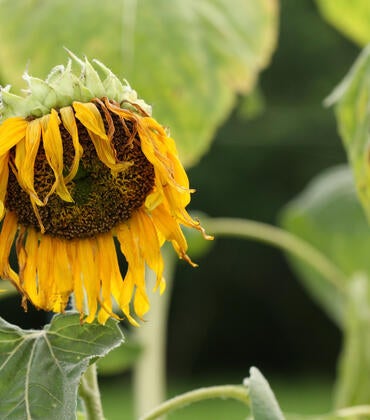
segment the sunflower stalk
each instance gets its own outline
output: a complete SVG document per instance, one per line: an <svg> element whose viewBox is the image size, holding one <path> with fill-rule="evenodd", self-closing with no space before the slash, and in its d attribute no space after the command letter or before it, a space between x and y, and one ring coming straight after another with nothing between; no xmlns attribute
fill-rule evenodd
<svg viewBox="0 0 370 420"><path fill-rule="evenodd" d="M96 363L89 366L82 378L79 393L80 396L84 402L85 408L86 420L102 420L104 419L102 403L100 393L97 376L97 370Z"/></svg>
<svg viewBox="0 0 370 420"><path fill-rule="evenodd" d="M167 325L168 313L174 274L176 266L176 255L169 247L165 246L162 251L165 267L164 276L166 280L166 293L160 297L157 292L151 295L152 306L151 310L146 317L147 322L140 327L137 331L137 338L144 350L134 369L134 387L135 409L138 416L142 415L157 406L165 400L166 396L166 368L165 361L166 357ZM149 285L155 283L155 274L148 270L147 276Z"/></svg>

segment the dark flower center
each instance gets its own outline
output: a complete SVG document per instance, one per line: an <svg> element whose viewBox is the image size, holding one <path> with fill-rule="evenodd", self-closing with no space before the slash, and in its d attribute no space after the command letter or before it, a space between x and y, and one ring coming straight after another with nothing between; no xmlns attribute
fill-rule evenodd
<svg viewBox="0 0 370 420"><path fill-rule="evenodd" d="M140 140L137 134L134 138L128 136L128 131L135 129L130 121L121 121L117 115L110 113L114 126L114 131L112 142L118 160L133 163L127 169L117 174L112 174L110 169L100 161L86 128L76 119L79 136L79 141L83 149L78 171L74 179L66 185L74 201L72 203L64 201L55 193L50 196L46 206L37 207L45 230L45 234L67 239L92 237L100 233L104 233L109 231L118 224L129 219L134 211L142 206L148 194L152 191L154 184L154 169L141 150ZM33 227L40 231L40 226L33 209L28 194L20 187L14 174L10 170L7 192L6 207L10 210L15 212L21 225ZM55 180L53 170L48 164L42 144L40 144L34 167L34 187L39 197L42 201L49 191ZM65 175L69 173L75 153L72 140L62 123L59 127L63 142L63 160ZM108 124L103 112L101 114L107 130Z"/></svg>

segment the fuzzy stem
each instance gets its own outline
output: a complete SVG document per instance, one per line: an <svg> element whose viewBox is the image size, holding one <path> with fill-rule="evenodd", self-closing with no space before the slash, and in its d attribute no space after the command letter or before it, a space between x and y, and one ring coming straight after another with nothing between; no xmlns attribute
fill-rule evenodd
<svg viewBox="0 0 370 420"><path fill-rule="evenodd" d="M280 228L263 223L249 220L233 218L211 218L203 221L204 227L210 232L216 236L229 236L255 240L275 246L296 256L307 263L319 273L340 292L344 293L347 280L345 274L322 253L316 248L312 246L307 242L292 234Z"/></svg>
<svg viewBox="0 0 370 420"><path fill-rule="evenodd" d="M90 365L82 378L79 391L80 396L83 400L85 405L86 415L86 420L104 420L103 410L102 405L100 393L98 385L96 363Z"/></svg>
<svg viewBox="0 0 370 420"><path fill-rule="evenodd" d="M165 293L160 297L159 291L148 293L151 303L151 310L145 317L145 321L136 332L138 340L143 348L143 352L135 366L134 371L134 387L135 409L137 417L154 408L166 398L166 368L165 364L166 354L167 332L167 325L168 311L170 300L173 276L176 264L176 254L168 247L166 246L162 249L165 266L164 276L167 284ZM153 272L148 270L147 274L148 284L155 284L155 276Z"/></svg>
<svg viewBox="0 0 370 420"><path fill-rule="evenodd" d="M247 388L242 386L230 385L223 385L221 386L214 386L190 391L168 400L147 414L142 416L140 420L153 420L180 408L187 405L204 400L217 398L226 399L234 399L242 402L249 407L249 397Z"/></svg>

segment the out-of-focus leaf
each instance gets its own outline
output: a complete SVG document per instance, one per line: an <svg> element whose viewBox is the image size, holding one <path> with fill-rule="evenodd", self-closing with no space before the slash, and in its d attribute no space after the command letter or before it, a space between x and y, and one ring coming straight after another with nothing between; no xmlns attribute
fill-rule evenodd
<svg viewBox="0 0 370 420"><path fill-rule="evenodd" d="M254 420L285 420L283 415L273 392L265 378L257 368L253 367L250 370L250 377L245 380L245 384L249 387L249 392L251 403L251 409Z"/></svg>
<svg viewBox="0 0 370 420"><path fill-rule="evenodd" d="M145 100L153 105L154 115L162 124L170 127L172 134L176 139L183 162L188 165L194 164L206 152L216 129L224 121L234 104L236 93L247 93L252 90L258 73L269 61L277 37L277 0L203 0L199 1L167 0L148 1L144 0L107 0L103 2L98 0L34 0L26 2L19 0L3 0L0 4L0 45L1 79L19 87L19 76L28 64L30 74L44 77L52 66L67 61L62 46L66 46L77 54L84 54L102 61L122 77L126 78Z"/></svg>
<svg viewBox="0 0 370 420"><path fill-rule="evenodd" d="M370 2L367 0L316 0L318 6L325 19L345 35L360 45L363 46L370 42Z"/></svg>
<svg viewBox="0 0 370 420"><path fill-rule="evenodd" d="M361 274L356 274L348 286L348 306L347 304L344 320L344 344L339 364L338 376L335 399L335 404L337 408L349 407L355 405L370 405L370 360L369 356L370 350L370 279L367 275Z"/></svg>
<svg viewBox="0 0 370 420"><path fill-rule="evenodd" d="M23 330L16 326L10 324L0 318L0 419L51 419L70 420L76 418L77 394L81 376L92 361L104 355L123 342L123 336L116 321L110 319L104 326L96 323L80 325L79 314L55 315L50 325L45 326L44 330Z"/></svg>
<svg viewBox="0 0 370 420"><path fill-rule="evenodd" d="M281 223L284 228L309 242L320 250L349 277L359 271L367 273L370 277L370 261L369 257L370 241L370 229L362 209L358 201L351 172L349 168L343 165L329 169L315 178L298 197L286 206L282 213ZM341 326L345 309L343 295L338 292L337 288L326 281L306 264L292 257L288 257L293 267L298 273L305 286L331 317Z"/></svg>
<svg viewBox="0 0 370 420"><path fill-rule="evenodd" d="M341 84L334 91L327 101L329 103L335 103L335 109L339 130L347 152L348 158L354 172L357 189L362 203L370 219L370 119L370 46L365 48Z"/></svg>

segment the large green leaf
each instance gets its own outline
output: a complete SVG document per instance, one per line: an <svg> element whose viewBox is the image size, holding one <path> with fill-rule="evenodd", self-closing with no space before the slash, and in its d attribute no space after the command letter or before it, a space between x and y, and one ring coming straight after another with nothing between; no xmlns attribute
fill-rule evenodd
<svg viewBox="0 0 370 420"><path fill-rule="evenodd" d="M55 315L50 325L45 326L44 330L23 330L0 319L0 419L51 419L70 420L75 418L78 387L81 376L93 360L104 355L123 342L123 337L117 323L111 319L103 326L96 322L80 325L79 314Z"/></svg>
<svg viewBox="0 0 370 420"><path fill-rule="evenodd" d="M335 109L340 133L344 143L350 163L353 169L355 177L357 189L362 203L365 208L367 214L370 218L370 161L369 157L370 135L370 47L366 47L361 54L348 74L342 82L328 99L328 103L335 103Z"/></svg>
<svg viewBox="0 0 370 420"><path fill-rule="evenodd" d="M370 42L370 2L367 0L316 0L319 8L324 17L335 27L348 37L360 45L363 46Z"/></svg>
<svg viewBox="0 0 370 420"><path fill-rule="evenodd" d="M319 249L349 277L360 271L367 273L370 277L370 261L369 257L370 241L370 229L362 209L358 201L351 172L349 168L343 165L329 169L315 178L297 198L287 205L282 214L281 222L284 228L301 237ZM319 275L306 264L294 258L289 259L307 288L315 298L338 324L342 324L345 307L345 291L346 285L342 285L342 291Z"/></svg>
<svg viewBox="0 0 370 420"><path fill-rule="evenodd" d="M251 404L251 409L254 420L284 420L284 417L272 390L266 379L257 368L253 367L250 370L250 377L245 380L245 384L249 387L249 392Z"/></svg>
<svg viewBox="0 0 370 420"><path fill-rule="evenodd" d="M126 77L143 98L153 104L154 116L163 124L169 126L178 144L182 160L188 165L195 163L207 149L216 129L227 116L233 106L236 93L249 93L254 86L257 74L268 62L276 42L277 24L277 0L158 0L154 1L142 0L79 0L34 0L26 2L19 0L3 0L0 4L0 75L4 82L19 86L20 75L27 65L31 74L44 77L53 65L67 61L62 46L66 46L77 54L86 54L91 58L97 57L121 76Z"/></svg>
<svg viewBox="0 0 370 420"><path fill-rule="evenodd" d="M315 178L298 197L285 208L282 214L282 223L285 228L309 242L320 250L347 275L347 282L339 289L312 270L309 266L294 258L290 257L293 267L297 270L299 277L313 296L342 329L344 338L344 344L339 364L336 392L336 407L341 408L353 405L370 404L369 390L370 386L370 282L370 261L369 257L370 241L370 228L362 208L358 200L352 173L349 167L342 165L327 170ZM348 418L368 418L366 414L364 417L349 416ZM330 419L341 418L334 415Z"/></svg>

